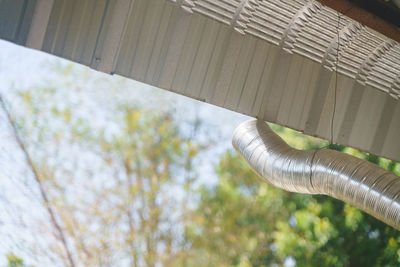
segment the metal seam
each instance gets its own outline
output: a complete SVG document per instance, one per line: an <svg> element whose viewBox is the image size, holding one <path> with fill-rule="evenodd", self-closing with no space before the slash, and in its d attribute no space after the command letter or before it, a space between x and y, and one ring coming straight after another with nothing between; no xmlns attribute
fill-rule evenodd
<svg viewBox="0 0 400 267"><path fill-rule="evenodd" d="M373 67L377 61L393 48L396 44L396 42L390 39L388 39L380 44L370 55L368 55L361 64L357 74L356 77L356 81L364 85L367 81L369 77L370 72L371 72Z"/></svg>
<svg viewBox="0 0 400 267"><path fill-rule="evenodd" d="M335 65L336 57L340 57L339 55L352 40L358 36L360 32L364 30L364 26L359 23L355 21L350 21L346 26L341 29L335 37L331 40L330 44L326 50L325 54L322 59L321 63L327 68L331 70L334 65ZM342 43L341 42L342 49L339 45L339 39ZM335 54L338 53L338 55Z"/></svg>
<svg viewBox="0 0 400 267"><path fill-rule="evenodd" d="M294 44L298 36L301 31L307 24L310 20L311 17L321 11L322 6L319 2L311 0L307 2L302 8L298 10L296 14L292 19L287 27L283 33L279 44L280 48L288 52L293 53Z"/></svg>

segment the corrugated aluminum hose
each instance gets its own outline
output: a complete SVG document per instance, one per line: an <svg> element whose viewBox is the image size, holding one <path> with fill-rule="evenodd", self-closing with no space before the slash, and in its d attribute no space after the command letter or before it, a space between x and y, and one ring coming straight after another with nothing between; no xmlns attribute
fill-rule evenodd
<svg viewBox="0 0 400 267"><path fill-rule="evenodd" d="M276 134L270 128L263 120L249 120L238 126L234 133L232 142L234 147L248 163L261 177L274 186L292 192L312 194L325 194L350 204L368 213L400 231L400 178L392 173L385 170L370 162L333 150L315 150L305 151L297 150L289 146Z"/></svg>

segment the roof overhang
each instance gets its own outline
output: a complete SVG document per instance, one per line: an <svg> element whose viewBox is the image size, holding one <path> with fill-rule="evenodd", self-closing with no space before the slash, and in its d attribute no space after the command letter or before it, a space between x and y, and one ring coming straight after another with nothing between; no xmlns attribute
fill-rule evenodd
<svg viewBox="0 0 400 267"><path fill-rule="evenodd" d="M319 0L317 1L327 6L372 29L400 43L400 0L396 0L391 4L383 0Z"/></svg>
<svg viewBox="0 0 400 267"><path fill-rule="evenodd" d="M251 116L260 118L299 130L311 135L329 139L335 91L336 50L339 50L338 85L336 94L337 110L334 122L334 141L395 160L400 161L400 44L345 16L338 17L337 12L315 1L297 0L62 0L2 0L0 4L0 38L66 58L106 73L122 75L164 89Z"/></svg>

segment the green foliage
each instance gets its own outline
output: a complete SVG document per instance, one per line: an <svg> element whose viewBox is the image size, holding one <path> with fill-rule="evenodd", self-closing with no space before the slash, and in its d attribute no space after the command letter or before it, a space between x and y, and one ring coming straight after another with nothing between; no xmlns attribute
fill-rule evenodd
<svg viewBox="0 0 400 267"><path fill-rule="evenodd" d="M7 259L7 266L10 267L23 267L24 265L24 260L12 253L10 253L6 255Z"/></svg>
<svg viewBox="0 0 400 267"><path fill-rule="evenodd" d="M296 261L296 266L400 266L400 234L394 229L353 207L342 202L326 196L313 196L284 192L261 181L235 152L226 152L215 169L220 179L216 188L203 188L200 193L202 198L196 211L197 221L186 228L186 236L192 243L192 256L195 261L201 259L205 266L241 266L244 258L246 266L269 266L273 264L282 265L290 257ZM326 146L326 142L307 137L289 129L274 125L273 129L294 147L304 149ZM392 171L396 170L400 164L353 149L335 145L330 147L370 161Z"/></svg>
<svg viewBox="0 0 400 267"><path fill-rule="evenodd" d="M189 122L185 133L174 117L174 113L169 110L138 108L130 103L114 100L101 110L97 106L91 111L82 101L88 101L88 96L77 98L81 89L72 87L65 90L53 90L46 87L39 87L19 93L20 113L16 115L21 133L36 167L49 202L56 214L75 261L80 266L155 266L159 264L166 265L183 253L185 242L180 242L184 221L192 219L187 216L188 207L193 201L193 184L196 178L196 172L193 162L198 154L204 150L206 146L192 138L202 126L199 121ZM57 235L49 236L46 241L50 244L49 251L35 251L40 255L48 254L69 266L65 256L65 249ZM38 224L44 232L54 231L44 217ZM75 69L68 67L57 66L61 75L69 75ZM99 120L95 112L106 113ZM88 80L82 79L81 86Z"/></svg>

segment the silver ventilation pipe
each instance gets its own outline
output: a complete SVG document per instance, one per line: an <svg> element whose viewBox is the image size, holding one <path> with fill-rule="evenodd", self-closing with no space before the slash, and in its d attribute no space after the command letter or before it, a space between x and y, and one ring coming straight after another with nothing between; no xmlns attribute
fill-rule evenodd
<svg viewBox="0 0 400 267"><path fill-rule="evenodd" d="M265 180L276 187L293 192L311 194L325 194L343 201L357 207L400 231L400 178L392 173L385 170L370 162L333 150L321 150L303 151L294 149L289 146L277 135L272 131L266 123L260 120L251 120L243 123L234 131L232 143L234 147L255 171Z"/></svg>

